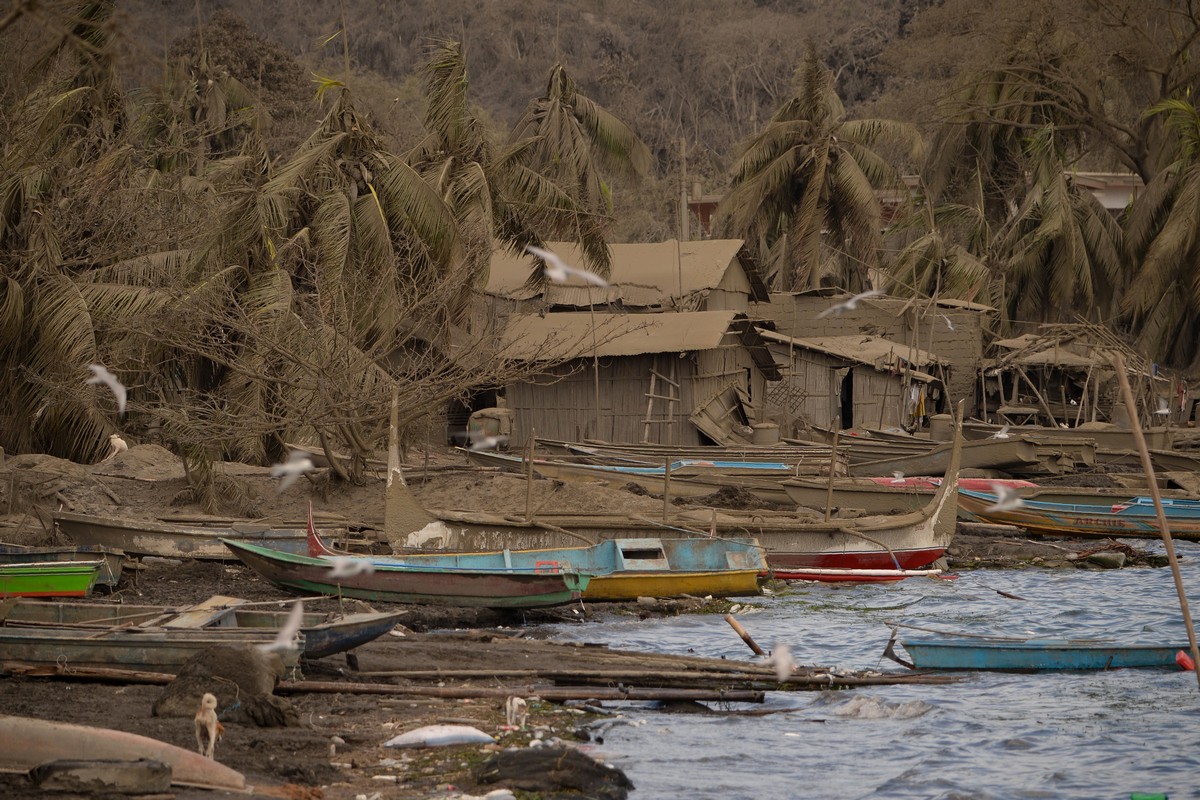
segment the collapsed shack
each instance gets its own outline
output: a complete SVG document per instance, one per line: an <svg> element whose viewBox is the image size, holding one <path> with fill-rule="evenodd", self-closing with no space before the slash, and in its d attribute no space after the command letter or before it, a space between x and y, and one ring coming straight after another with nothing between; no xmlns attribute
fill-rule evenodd
<svg viewBox="0 0 1200 800"><path fill-rule="evenodd" d="M1177 377L1166 377L1108 330L1088 323L1042 325L1034 332L992 342L992 356L982 362L979 375L979 411L983 420L1012 425L1034 424L1051 427L1076 427L1088 423L1106 422L1128 427L1131 418L1139 418L1143 426L1183 423L1191 414L1195 402L1185 381ZM1114 353L1120 353L1125 360L1138 408L1132 416L1119 400L1119 387L1112 364Z"/></svg>

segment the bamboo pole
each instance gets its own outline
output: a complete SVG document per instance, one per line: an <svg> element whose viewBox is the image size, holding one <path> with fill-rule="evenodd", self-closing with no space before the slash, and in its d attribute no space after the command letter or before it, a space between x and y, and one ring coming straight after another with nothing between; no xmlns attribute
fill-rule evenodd
<svg viewBox="0 0 1200 800"><path fill-rule="evenodd" d="M1171 534L1167 522L1157 481L1154 475L1153 465L1140 424L1133 424L1131 428L1142 462L1149 486L1149 490L1154 504L1161 535L1172 572L1182 614L1187 631L1193 664L1200 665L1200 656L1178 560L1175 551ZM1113 362L1120 385L1124 401L1130 408L1134 408L1134 401L1127 375L1124 361L1120 353L1113 353ZM1198 666L1195 674L1200 688L1200 666Z"/></svg>
<svg viewBox="0 0 1200 800"><path fill-rule="evenodd" d="M672 460L672 456L669 454L665 456L664 477L663 504L663 521L665 522L669 519L670 499L670 488Z"/></svg>
<svg viewBox="0 0 1200 800"><path fill-rule="evenodd" d="M724 617L725 620L756 655L761 656L767 655L765 651L756 643L750 635L740 624L732 614L726 614Z"/></svg>

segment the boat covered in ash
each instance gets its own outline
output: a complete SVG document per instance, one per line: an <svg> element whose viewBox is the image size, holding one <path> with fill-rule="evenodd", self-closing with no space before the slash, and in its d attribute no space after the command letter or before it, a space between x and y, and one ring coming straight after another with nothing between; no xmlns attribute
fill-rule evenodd
<svg viewBox="0 0 1200 800"><path fill-rule="evenodd" d="M242 541L224 540L225 544L243 563L277 586L300 593L360 598L368 601L490 608L530 608L560 605L580 598L590 579L588 575L550 564L526 568L499 568L492 566L439 566L431 564L409 564L401 562L373 564L367 569L353 567L353 561L341 562L324 557L280 551Z"/></svg>
<svg viewBox="0 0 1200 800"><path fill-rule="evenodd" d="M678 538L653 537L605 540L594 545L559 548L481 552L416 552L390 556L356 556L329 548L314 529L309 527L309 554L317 557L360 560L371 564L373 568L393 564L457 569L462 568L516 569L530 571L561 569L583 573L590 576L582 595L585 600L635 600L639 597L716 596L738 596L759 594L758 576L768 570L762 548L754 538L731 539L702 537Z"/></svg>

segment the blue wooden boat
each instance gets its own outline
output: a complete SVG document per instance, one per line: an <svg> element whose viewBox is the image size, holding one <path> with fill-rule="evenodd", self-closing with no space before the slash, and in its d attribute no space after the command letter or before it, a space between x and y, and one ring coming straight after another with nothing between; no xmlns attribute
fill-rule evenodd
<svg viewBox="0 0 1200 800"><path fill-rule="evenodd" d="M1002 510L994 509L998 499L997 494L959 488L959 507L986 522L1014 525L1038 534L1068 536L1093 536L1156 537L1160 536L1155 508L1151 498L1138 496L1107 504L1067 504L1025 499L1019 507ZM1162 500L1164 512L1172 538L1200 540L1200 501L1173 498Z"/></svg>
<svg viewBox="0 0 1200 800"><path fill-rule="evenodd" d="M396 563L375 564L371 570L344 574L332 559L285 552L240 541L222 540L238 559L265 578L283 588L306 594L353 597L370 601L492 608L531 608L564 604L580 598L591 577L560 565L549 564L524 569L464 566L415 565Z"/></svg>
<svg viewBox="0 0 1200 800"><path fill-rule="evenodd" d="M0 547L0 564L39 562L72 562L101 560L102 564L95 583L106 587L110 590L115 590L120 579L126 556L122 551L94 545L83 545L72 547L34 547L4 544Z"/></svg>
<svg viewBox="0 0 1200 800"><path fill-rule="evenodd" d="M468 567L507 570L543 571L549 567L586 573L591 576L583 593L583 599L610 601L635 600L639 597L712 596L737 596L759 594L758 576L768 570L764 552L756 538L639 538L606 540L592 546L481 552L419 552L393 556L356 556L329 548L309 520L309 556L369 562L373 565L429 566L453 569Z"/></svg>
<svg viewBox="0 0 1200 800"><path fill-rule="evenodd" d="M895 632L884 655L913 669L1021 671L1066 670L1104 670L1124 668L1178 668L1176 654L1189 648L1187 643L1171 645L1160 644L1124 645L1097 639L1065 639L1031 638L1027 639L957 635L900 638L899 642L910 657L912 662L898 658L893 649L897 638Z"/></svg>

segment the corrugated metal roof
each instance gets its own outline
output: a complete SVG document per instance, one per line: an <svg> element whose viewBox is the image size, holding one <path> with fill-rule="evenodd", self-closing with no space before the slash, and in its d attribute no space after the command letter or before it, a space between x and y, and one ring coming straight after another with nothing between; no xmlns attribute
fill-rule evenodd
<svg viewBox="0 0 1200 800"><path fill-rule="evenodd" d="M696 351L717 348L728 331L736 313L732 311L705 311L646 314L595 314L595 352L600 356L625 356L651 353ZM503 358L527 361L557 361L593 356L593 315L587 312L560 312L543 315L511 316L502 334L498 355Z"/></svg>
<svg viewBox="0 0 1200 800"><path fill-rule="evenodd" d="M544 294L548 303L583 307L593 303L599 305L619 301L632 306L665 305L670 299L718 287L731 265L744 269L737 257L743 243L741 239L714 239L710 240L680 242L676 240L654 243L624 243L611 245L612 267L607 288L587 287L582 280L575 279L565 284L549 284L542 290L528 287L526 283L535 266L535 259L526 253L514 254L504 249L493 251L485 293L521 300ZM559 255L566 263L585 266L579 244L570 242L547 242L546 247ZM757 274L748 277L753 287Z"/></svg>

